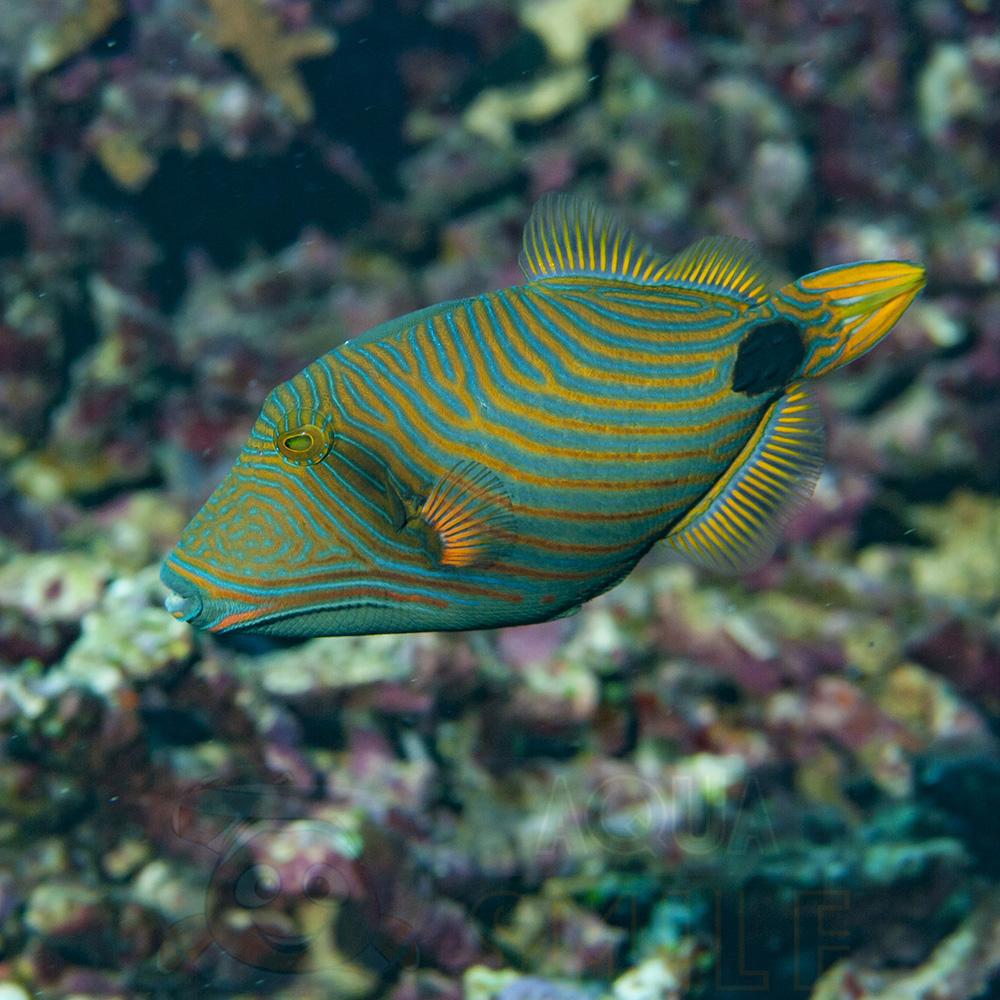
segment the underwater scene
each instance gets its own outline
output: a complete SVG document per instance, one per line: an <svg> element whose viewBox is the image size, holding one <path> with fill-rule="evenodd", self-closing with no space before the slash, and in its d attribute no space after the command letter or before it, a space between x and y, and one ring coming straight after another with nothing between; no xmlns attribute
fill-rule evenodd
<svg viewBox="0 0 1000 1000"><path fill-rule="evenodd" d="M969 1000L1000 997L1000 13L995 0L0 0L0 1000L248 998L331 1000Z"/></svg>

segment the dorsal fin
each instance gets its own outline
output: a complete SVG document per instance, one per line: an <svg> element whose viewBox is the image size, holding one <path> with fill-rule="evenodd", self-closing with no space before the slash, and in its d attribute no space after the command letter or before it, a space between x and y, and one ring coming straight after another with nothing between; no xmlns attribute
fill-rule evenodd
<svg viewBox="0 0 1000 1000"><path fill-rule="evenodd" d="M784 524L811 495L823 463L824 434L821 416L808 390L800 384L791 386L769 409L755 434L716 485L663 540L698 565L722 572L744 572L763 562L772 553Z"/></svg>
<svg viewBox="0 0 1000 1000"><path fill-rule="evenodd" d="M589 201L565 194L547 194L534 207L525 229L520 264L528 280L534 280L571 275L589 275L649 285L668 284L725 293L753 304L763 303L769 296L764 267L755 249L747 242L730 237L708 238L699 241L670 260L653 250L601 207Z"/></svg>
<svg viewBox="0 0 1000 1000"><path fill-rule="evenodd" d="M725 236L702 238L670 260L664 270L655 274L655 282L727 293L735 297L754 304L761 304L770 297L768 269L753 244L739 238Z"/></svg>
<svg viewBox="0 0 1000 1000"><path fill-rule="evenodd" d="M638 239L603 208L587 200L564 194L546 194L536 203L524 231L520 266L529 280L571 275L589 275L646 284L656 283L649 277L667 265L668 261Z"/></svg>

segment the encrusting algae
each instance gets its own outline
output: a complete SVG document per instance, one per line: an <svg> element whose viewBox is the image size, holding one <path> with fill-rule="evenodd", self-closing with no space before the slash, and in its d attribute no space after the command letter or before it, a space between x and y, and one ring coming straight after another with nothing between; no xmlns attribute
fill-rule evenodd
<svg viewBox="0 0 1000 1000"><path fill-rule="evenodd" d="M542 40L552 61L559 65L582 63L591 40L605 33L623 21L631 6L631 0L522 0L517 10L522 24Z"/></svg>
<svg viewBox="0 0 1000 1000"><path fill-rule="evenodd" d="M530 83L517 87L487 89L480 93L463 115L463 126L471 132L499 145L510 145L514 138L514 127L521 123L537 124L548 120L585 97L587 90L587 72L582 65L574 65L560 68L544 74Z"/></svg>
<svg viewBox="0 0 1000 1000"><path fill-rule="evenodd" d="M75 0L56 23L42 25L29 37L24 67L27 76L32 77L49 71L83 50L103 35L125 12L123 0Z"/></svg>
<svg viewBox="0 0 1000 1000"><path fill-rule="evenodd" d="M124 131L106 130L97 136L94 143L94 152L106 171L122 187L130 191L140 190L153 175L157 167L157 161L146 150L143 138Z"/></svg>
<svg viewBox="0 0 1000 1000"><path fill-rule="evenodd" d="M210 31L212 39L220 48L234 52L267 90L279 98L297 122L309 122L313 116L313 104L296 65L301 61L330 54L336 46L336 36L327 30L318 28L288 33L283 31L279 15L267 9L264 0L206 0L214 15L214 24Z"/></svg>

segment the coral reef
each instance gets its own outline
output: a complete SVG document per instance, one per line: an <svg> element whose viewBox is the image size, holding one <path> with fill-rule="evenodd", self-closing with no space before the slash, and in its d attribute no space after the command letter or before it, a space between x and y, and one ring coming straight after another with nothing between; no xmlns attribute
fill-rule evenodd
<svg viewBox="0 0 1000 1000"><path fill-rule="evenodd" d="M308 122L313 116L312 100L297 70L297 64L306 59L327 55L336 46L336 36L325 30L315 29L284 33L279 15L271 11L263 0L207 0L216 20L210 31L211 37L220 48L234 51L268 91L280 99L296 122Z"/></svg>
<svg viewBox="0 0 1000 1000"><path fill-rule="evenodd" d="M4 20L2 37L21 77L27 79L54 69L104 36L108 30L126 12L123 0L44 0L33 10L10 10Z"/></svg>
<svg viewBox="0 0 1000 1000"><path fill-rule="evenodd" d="M0 20L0 999L220 995L411 1000L643 1000L744 995L918 998L991 996L999 983L996 827L1000 806L1000 405L999 16L988 2L878 3L432 0L41 0L8 6ZM720 230L757 241L779 279L852 258L897 257L926 261L931 279L922 298L876 352L820 388L829 423L829 465L772 561L742 580L702 576L654 551L634 575L569 619L487 634L384 636L290 644L197 634L162 611L157 562L238 450L266 391L322 352L408 309L516 282L520 231L533 198L559 188L597 196L667 251Z"/></svg>

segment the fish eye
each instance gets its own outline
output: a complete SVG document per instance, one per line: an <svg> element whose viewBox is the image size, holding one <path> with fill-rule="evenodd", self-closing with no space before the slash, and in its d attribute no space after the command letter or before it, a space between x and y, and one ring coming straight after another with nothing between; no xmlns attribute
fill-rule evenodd
<svg viewBox="0 0 1000 1000"><path fill-rule="evenodd" d="M287 437L282 441L281 446L283 450L297 453L301 453L306 451L313 447L315 443L315 437L313 433L314 428L304 428L297 433Z"/></svg>
<svg viewBox="0 0 1000 1000"><path fill-rule="evenodd" d="M320 462L328 453L332 445L334 436L330 419L317 412L300 410L286 414L275 435L275 445L279 453L292 464L309 465Z"/></svg>

